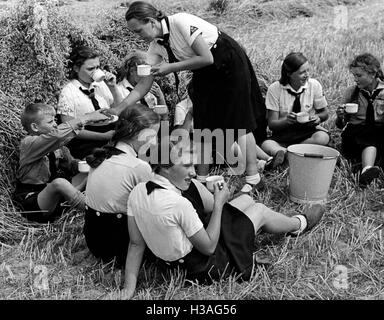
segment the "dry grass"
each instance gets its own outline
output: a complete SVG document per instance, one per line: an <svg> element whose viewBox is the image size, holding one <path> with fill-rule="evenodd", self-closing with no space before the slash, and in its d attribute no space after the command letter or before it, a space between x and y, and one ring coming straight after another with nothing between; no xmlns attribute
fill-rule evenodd
<svg viewBox="0 0 384 320"><path fill-rule="evenodd" d="M292 238L262 234L257 236L257 259L271 264L271 269L256 268L250 282L238 283L232 278L206 286L186 282L180 274L172 274L163 279L152 266L146 266L140 273L139 285L134 299L219 299L251 300L258 299L384 299L384 242L383 235L384 213L384 188L382 180L363 191L356 187L356 179L347 163L342 158L336 167L330 188L326 214L322 221L314 230L302 237ZM380 20L384 12L384 6L380 0L360 2L350 0L349 25L347 30L337 30L333 23L332 8L325 3L334 5L342 1L321 1L312 17L297 16L294 20L282 15L284 6L294 2L232 0L221 17L206 9L209 3L202 1L173 1L168 2L154 1L172 12L186 9L210 19L236 38L246 49L257 71L270 83L278 78L281 59L291 50L302 51L311 61L313 77L321 81L331 108L331 118L326 125L331 131L336 147L340 133L334 126L334 108L339 103L342 92L352 81L347 69L347 63L356 54L368 51L383 59L384 27ZM98 299L117 288L121 278L119 272L113 272L113 266L103 266L88 255L82 231L83 212L72 212L51 225L45 226L29 224L22 220L9 203L9 182L5 179L12 179L12 174L3 166L1 170L0 199L1 203L0 228L0 299ZM287 215L292 215L303 208L288 200L287 178L289 170L285 169L265 177L267 189L257 200ZM63 10L71 10L73 17L93 26L95 13L105 14L101 0L87 1L73 1L67 1L71 6L62 6ZM348 286L344 289L337 286L339 265L347 267ZM47 290L39 289L39 277L46 271L38 270L37 266L45 266L49 280ZM258 17L248 14L256 7L275 10L274 14ZM121 1L108 1L108 13L124 14L125 10L117 7ZM11 119L0 114L1 124L11 120L17 128L17 111ZM0 143L14 138L11 132L2 131ZM100 8L96 11L86 9L96 5ZM1 159L2 164L8 159Z"/></svg>

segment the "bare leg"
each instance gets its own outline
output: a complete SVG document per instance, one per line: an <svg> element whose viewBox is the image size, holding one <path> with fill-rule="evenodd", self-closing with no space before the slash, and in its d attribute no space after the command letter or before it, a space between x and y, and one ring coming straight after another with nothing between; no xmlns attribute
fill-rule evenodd
<svg viewBox="0 0 384 320"><path fill-rule="evenodd" d="M53 212L61 198L64 197L65 199L70 201L78 197L80 191L73 186L70 182L66 180L61 178L57 178L47 185L39 194L37 199L39 207L43 210L48 210L49 212Z"/></svg>
<svg viewBox="0 0 384 320"><path fill-rule="evenodd" d="M196 173L198 177L198 181L200 177L204 177L208 175L209 173L209 166L211 162L212 154L212 144L210 143L204 142L206 143L200 143L197 147L199 158L199 164L196 165Z"/></svg>
<svg viewBox="0 0 384 320"><path fill-rule="evenodd" d="M316 144L321 145L327 145L329 142L329 136L326 132L322 131L317 131L309 138L303 141L302 143Z"/></svg>
<svg viewBox="0 0 384 320"><path fill-rule="evenodd" d="M278 151L281 150L285 152L286 152L286 148L282 147L280 144L273 140L266 140L262 143L261 147L266 153L272 156L275 156Z"/></svg>
<svg viewBox="0 0 384 320"><path fill-rule="evenodd" d="M256 234L260 228L269 233L277 234L282 233L286 233L293 232L299 229L301 224L300 219L293 217L288 217L280 213L276 212L271 209L260 203L256 203L250 196L246 195L242 195L237 198L232 200L230 203L233 206L237 208L241 211L252 221Z"/></svg>
<svg viewBox="0 0 384 320"><path fill-rule="evenodd" d="M81 191L84 191L86 186L88 175L88 173L79 173L73 177L71 183L72 181L72 185L77 189Z"/></svg>
<svg viewBox="0 0 384 320"><path fill-rule="evenodd" d="M367 166L374 166L377 154L377 148L372 146L368 146L370 147L366 147L362 152L362 168L366 167Z"/></svg>
<svg viewBox="0 0 384 320"><path fill-rule="evenodd" d="M246 162L246 168L245 168L247 176L251 176L257 174L258 172L257 159L257 155L256 142L252 132L249 133L238 138L238 144L243 155L245 154Z"/></svg>

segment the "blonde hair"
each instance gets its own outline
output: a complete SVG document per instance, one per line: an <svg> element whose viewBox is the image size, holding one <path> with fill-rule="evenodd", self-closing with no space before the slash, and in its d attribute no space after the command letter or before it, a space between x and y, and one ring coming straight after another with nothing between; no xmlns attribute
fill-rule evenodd
<svg viewBox="0 0 384 320"><path fill-rule="evenodd" d="M26 106L21 116L21 123L23 127L27 132L31 132L31 124L34 123L39 123L41 120L41 114L47 114L47 113L51 114L55 114L55 108L50 105L43 103L33 103Z"/></svg>

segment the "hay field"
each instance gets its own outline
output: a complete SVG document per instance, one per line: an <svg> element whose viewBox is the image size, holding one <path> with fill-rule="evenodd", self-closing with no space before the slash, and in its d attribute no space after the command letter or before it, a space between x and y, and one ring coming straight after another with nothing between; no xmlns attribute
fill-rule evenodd
<svg viewBox="0 0 384 320"><path fill-rule="evenodd" d="M356 178L345 161L341 158L333 176L326 213L321 223L309 233L296 239L262 234L256 238L259 250L256 254L258 260L270 263L270 269L256 269L251 281L239 284L233 279L217 282L210 286L188 285L178 273L163 280L152 266L143 266L134 299L184 299L284 300L373 299L384 299L384 240L383 235L384 213L384 188L382 179L363 191L356 186ZM235 38L245 47L258 74L269 84L278 79L281 60L290 50L301 51L310 59L312 76L322 83L330 108L330 118L326 124L332 135L332 145L338 149L340 131L334 127L334 111L346 87L354 82L346 66L353 56L368 51L384 60L384 26L383 22L384 4L382 0L353 1L322 0L314 2L293 0L283 1L275 0L265 1L243 0L213 1L159 0L152 2L170 13L187 10L215 23ZM17 122L21 97L12 97L0 95L0 101L15 108L0 109L2 144L0 158L2 164L0 182L0 299L50 299L57 300L102 299L109 293L118 291L121 275L110 266L102 265L89 254L82 234L83 212L72 212L51 225L43 226L28 224L19 215L10 200L16 151L12 150L19 136ZM126 9L121 1L90 0L86 1L62 0L59 7L60 12L68 15L76 25L93 31L104 26L111 18L122 19ZM265 177L267 189L258 200L287 215L292 215L302 208L288 200L287 180L288 170L281 170ZM346 4L348 15L347 25L340 24L335 9L336 4ZM0 3L0 17L10 14L7 10L16 2L7 0ZM43 283L45 277L49 282Z"/></svg>

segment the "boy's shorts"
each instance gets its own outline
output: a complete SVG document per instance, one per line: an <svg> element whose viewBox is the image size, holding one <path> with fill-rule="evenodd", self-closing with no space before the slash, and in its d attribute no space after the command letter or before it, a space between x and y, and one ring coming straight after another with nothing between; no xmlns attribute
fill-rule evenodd
<svg viewBox="0 0 384 320"><path fill-rule="evenodd" d="M38 204L38 196L40 192L44 189L46 185L39 185L33 186L19 183L16 189L15 200L20 204L22 208L21 215L26 218L30 221L41 223L53 222L56 218L62 214L62 209L59 205L53 212L48 212L40 208Z"/></svg>

